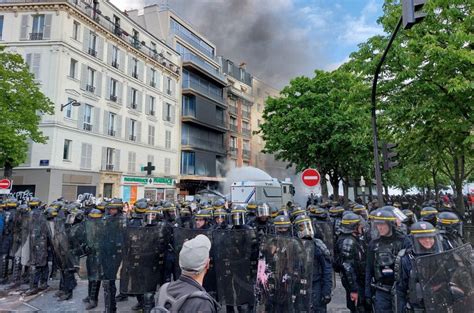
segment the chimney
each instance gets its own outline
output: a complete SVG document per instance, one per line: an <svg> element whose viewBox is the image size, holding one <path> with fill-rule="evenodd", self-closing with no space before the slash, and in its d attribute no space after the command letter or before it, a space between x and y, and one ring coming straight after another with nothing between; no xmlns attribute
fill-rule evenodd
<svg viewBox="0 0 474 313"><path fill-rule="evenodd" d="M241 62L239 66L239 68L244 69L245 71L246 67L246 62Z"/></svg>

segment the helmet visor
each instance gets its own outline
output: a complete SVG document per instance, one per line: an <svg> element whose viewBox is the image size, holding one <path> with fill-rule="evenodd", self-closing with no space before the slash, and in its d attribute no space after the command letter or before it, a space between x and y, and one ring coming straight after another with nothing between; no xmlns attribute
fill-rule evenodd
<svg viewBox="0 0 474 313"><path fill-rule="evenodd" d="M297 234L299 238L314 238L314 231L312 223L309 217L297 222L296 226Z"/></svg>

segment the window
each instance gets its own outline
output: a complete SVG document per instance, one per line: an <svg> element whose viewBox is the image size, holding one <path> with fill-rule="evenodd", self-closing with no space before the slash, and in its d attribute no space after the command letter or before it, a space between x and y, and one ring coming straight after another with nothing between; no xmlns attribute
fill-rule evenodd
<svg viewBox="0 0 474 313"><path fill-rule="evenodd" d="M137 30L133 29L132 44L135 48L140 49L140 47L139 32Z"/></svg>
<svg viewBox="0 0 474 313"><path fill-rule="evenodd" d="M261 121L259 118L257 121L257 126L260 127L261 125Z"/></svg>
<svg viewBox="0 0 474 313"><path fill-rule="evenodd" d="M257 103L257 112L261 112L261 104L259 103Z"/></svg>
<svg viewBox="0 0 474 313"><path fill-rule="evenodd" d="M130 131L130 135L129 140L134 141L138 140L137 139L137 121L133 119L130 119L130 123L129 127Z"/></svg>
<svg viewBox="0 0 474 313"><path fill-rule="evenodd" d="M249 151L250 149L250 141L248 140L243 140L243 149Z"/></svg>
<svg viewBox="0 0 474 313"><path fill-rule="evenodd" d="M40 76L41 56L41 54L39 53L29 53L27 54L26 55L26 62L28 65L35 78L35 80L39 80Z"/></svg>
<svg viewBox="0 0 474 313"><path fill-rule="evenodd" d="M249 123L244 121L242 121L242 129L245 130L250 130L249 125Z"/></svg>
<svg viewBox="0 0 474 313"><path fill-rule="evenodd" d="M222 125L224 121L224 110L221 108L216 106L216 119L219 123L220 124Z"/></svg>
<svg viewBox="0 0 474 313"><path fill-rule="evenodd" d="M93 93L95 90L95 70L89 67L87 69L88 84L87 82L86 90Z"/></svg>
<svg viewBox="0 0 474 313"><path fill-rule="evenodd" d="M150 86L155 87L156 87L156 70L152 69L150 69Z"/></svg>
<svg viewBox="0 0 474 313"><path fill-rule="evenodd" d="M183 96L182 105L183 106L182 111L182 115L185 116L189 116L196 117L196 100L194 96Z"/></svg>
<svg viewBox="0 0 474 313"><path fill-rule="evenodd" d="M74 59L71 58L70 63L69 76L72 78L76 78L77 72L77 67L78 61Z"/></svg>
<svg viewBox="0 0 474 313"><path fill-rule="evenodd" d="M3 31L3 26L4 16L0 16L0 40L2 40L3 36L2 37Z"/></svg>
<svg viewBox="0 0 474 313"><path fill-rule="evenodd" d="M45 22L45 15L34 15L33 17L32 32L30 38L32 40L42 40L43 38Z"/></svg>
<svg viewBox="0 0 474 313"><path fill-rule="evenodd" d="M133 109L137 109L137 102L138 90L134 88L131 88L131 106Z"/></svg>
<svg viewBox="0 0 474 313"><path fill-rule="evenodd" d="M171 162L170 158L165 158L165 166L164 171L166 175L169 175L170 173Z"/></svg>
<svg viewBox="0 0 474 313"><path fill-rule="evenodd" d="M138 78L138 59L134 58L132 58L132 77L136 78L137 80Z"/></svg>
<svg viewBox="0 0 474 313"><path fill-rule="evenodd" d="M153 164L154 164L154 156L152 155L148 155L147 158L147 162L149 162Z"/></svg>
<svg viewBox="0 0 474 313"><path fill-rule="evenodd" d="M93 108L91 105L85 104L84 108L83 125L83 129L87 131L91 131L92 129L92 112Z"/></svg>
<svg viewBox="0 0 474 313"><path fill-rule="evenodd" d="M155 144L155 127L151 125L149 125L148 130L148 144L152 146Z"/></svg>
<svg viewBox="0 0 474 313"><path fill-rule="evenodd" d="M112 198L113 196L113 183L104 183L103 186L103 197L106 198Z"/></svg>
<svg viewBox="0 0 474 313"><path fill-rule="evenodd" d="M119 48L116 46L112 46L112 61L111 65L116 68L118 69L119 67L119 62L118 64L119 56Z"/></svg>
<svg viewBox="0 0 474 313"><path fill-rule="evenodd" d="M115 15L113 16L114 24L114 33L119 36L121 36L122 32L120 26L120 18Z"/></svg>
<svg viewBox="0 0 474 313"><path fill-rule="evenodd" d="M114 161L115 149L111 148L107 148L106 151L106 165L105 163L106 168L104 169L109 170L114 170Z"/></svg>
<svg viewBox="0 0 474 313"><path fill-rule="evenodd" d="M97 54L96 48L97 46L97 36L94 32L90 31L89 44L89 48L88 53L91 55L95 57Z"/></svg>
<svg viewBox="0 0 474 313"><path fill-rule="evenodd" d="M108 117L108 130L107 132L109 136L115 136L116 134L116 123L117 117L115 113L109 112Z"/></svg>
<svg viewBox="0 0 474 313"><path fill-rule="evenodd" d="M195 173L195 153L193 152L187 152L183 151L182 153L181 160L181 174L188 175L194 175Z"/></svg>
<svg viewBox="0 0 474 313"><path fill-rule="evenodd" d="M151 116L155 116L156 114L156 110L154 109L156 109L155 105L156 107L155 101L155 97L151 96L149 96L149 113Z"/></svg>
<svg viewBox="0 0 474 313"><path fill-rule="evenodd" d="M68 139L65 139L64 141L63 156L63 160L70 160L71 150L71 145L72 141Z"/></svg>
<svg viewBox="0 0 474 313"><path fill-rule="evenodd" d="M87 143L82 143L81 156L81 161L80 168L85 169L91 169L91 167L92 145Z"/></svg>
<svg viewBox="0 0 474 313"><path fill-rule="evenodd" d="M167 149L171 149L171 131L167 130L165 133L165 148Z"/></svg>
<svg viewBox="0 0 474 313"><path fill-rule="evenodd" d="M229 120L230 130L234 132L237 132L237 120L236 118L231 116Z"/></svg>
<svg viewBox="0 0 474 313"><path fill-rule="evenodd" d="M129 173L133 173L135 172L136 164L136 153L130 151L128 154L128 171Z"/></svg>
<svg viewBox="0 0 474 313"><path fill-rule="evenodd" d="M72 38L76 40L78 40L79 36L80 29L80 25L79 22L75 21L73 23L73 34Z"/></svg>
<svg viewBox="0 0 474 313"><path fill-rule="evenodd" d="M243 68L238 69L240 70L240 80L242 80L242 82L245 78L245 72Z"/></svg>
<svg viewBox="0 0 474 313"><path fill-rule="evenodd" d="M73 108L74 107L70 104L65 107L63 113L64 111L64 117L67 118L71 119L72 117L73 111L72 113ZM68 99L66 103L71 103L75 99L69 98Z"/></svg>
<svg viewBox="0 0 474 313"><path fill-rule="evenodd" d="M237 147L237 138L232 136L230 138L230 147L234 149L238 148Z"/></svg>
<svg viewBox="0 0 474 313"><path fill-rule="evenodd" d="M169 77L167 77L166 80L166 92L168 95L172 95L172 79Z"/></svg>
<svg viewBox="0 0 474 313"><path fill-rule="evenodd" d="M117 87L118 81L115 79L111 78L110 80L110 84L109 89L110 87L110 92L109 99L112 101L116 102L117 100Z"/></svg>
<svg viewBox="0 0 474 313"><path fill-rule="evenodd" d="M171 104L167 103L163 104L165 105L165 113L164 120L166 121L170 121L172 120L171 115L171 113L172 109Z"/></svg>

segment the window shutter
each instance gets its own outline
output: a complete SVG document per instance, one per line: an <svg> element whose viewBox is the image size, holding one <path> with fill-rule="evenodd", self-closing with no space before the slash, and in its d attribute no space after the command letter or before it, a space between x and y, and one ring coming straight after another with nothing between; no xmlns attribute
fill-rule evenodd
<svg viewBox="0 0 474 313"><path fill-rule="evenodd" d="M107 64L111 65L112 63L112 59L113 45L110 43L108 43L107 46Z"/></svg>
<svg viewBox="0 0 474 313"><path fill-rule="evenodd" d="M125 122L126 122L125 127L126 131L125 132L125 139L128 140L129 140L130 134L130 118L126 117Z"/></svg>
<svg viewBox="0 0 474 313"><path fill-rule="evenodd" d="M104 110L103 121L103 133L106 135L108 135L109 123L109 112Z"/></svg>
<svg viewBox="0 0 474 313"><path fill-rule="evenodd" d="M121 115L116 115L116 137L121 138L122 138L122 122L123 120Z"/></svg>
<svg viewBox="0 0 474 313"><path fill-rule="evenodd" d="M171 121L169 122L174 123L175 123L175 106L171 105L170 108L170 117Z"/></svg>
<svg viewBox="0 0 474 313"><path fill-rule="evenodd" d="M122 71L124 71L125 67L125 52L119 49L119 53L118 51L119 57L118 56L119 61L119 69Z"/></svg>
<svg viewBox="0 0 474 313"><path fill-rule="evenodd" d="M43 35L43 39L51 39L51 30L52 14L46 14L45 17L44 31Z"/></svg>
<svg viewBox="0 0 474 313"><path fill-rule="evenodd" d="M145 112L148 116L150 113L151 97L152 96L146 95L146 96Z"/></svg>
<svg viewBox="0 0 474 313"><path fill-rule="evenodd" d="M101 61L103 59L104 41L104 39L99 36L97 36L97 59L98 57Z"/></svg>
<svg viewBox="0 0 474 313"><path fill-rule="evenodd" d="M142 133L141 125L142 127L141 122L136 121L138 122L135 124L137 125L136 132L137 142L140 143L141 141L141 131Z"/></svg>
<svg viewBox="0 0 474 313"><path fill-rule="evenodd" d="M93 118L95 119L93 121L93 125L92 130L96 133L100 132L99 131L100 119L100 108L94 107L93 114L94 114Z"/></svg>
<svg viewBox="0 0 474 313"><path fill-rule="evenodd" d="M172 78L170 81L171 96L175 97L173 96L175 96L176 87L176 83Z"/></svg>
<svg viewBox="0 0 474 313"><path fill-rule="evenodd" d="M102 153L101 168L102 170L106 170L107 158L107 147L102 147Z"/></svg>
<svg viewBox="0 0 474 313"><path fill-rule="evenodd" d="M137 94L138 99L137 100L137 110L138 112L142 112L143 97L143 93L140 91L138 91Z"/></svg>
<svg viewBox="0 0 474 313"><path fill-rule="evenodd" d="M123 90L123 85L122 83L118 81L117 84L116 91L117 89L117 103L122 104Z"/></svg>
<svg viewBox="0 0 474 313"><path fill-rule="evenodd" d="M106 99L110 99L111 91L111 78L110 76L106 76L106 92L105 97Z"/></svg>
<svg viewBox="0 0 474 313"><path fill-rule="evenodd" d="M84 113L84 108L85 104L80 104L82 105L78 106L78 112L77 121L78 129L82 130L83 129Z"/></svg>
<svg viewBox="0 0 474 313"><path fill-rule="evenodd" d="M146 70L146 83L149 85L151 82L151 77L152 77L151 75L152 71L151 67L149 68L144 69Z"/></svg>
<svg viewBox="0 0 474 313"><path fill-rule="evenodd" d="M127 74L131 76L132 75L133 65L132 58L133 60L132 56L129 56L128 59L128 69Z"/></svg>
<svg viewBox="0 0 474 313"><path fill-rule="evenodd" d="M21 23L20 40L28 40L29 38L28 29L29 31L29 25L28 25L30 17L29 15L22 15Z"/></svg>
<svg viewBox="0 0 474 313"><path fill-rule="evenodd" d="M144 81L144 63L142 62L138 62L138 78L140 81Z"/></svg>
<svg viewBox="0 0 474 313"><path fill-rule="evenodd" d="M91 165L92 149L92 145L90 144L86 144L87 146L87 158L86 167L87 169L91 169Z"/></svg>
<svg viewBox="0 0 474 313"><path fill-rule="evenodd" d="M115 149L115 153L114 158L115 158L114 163L114 171L120 171L120 151L119 149Z"/></svg>
<svg viewBox="0 0 474 313"><path fill-rule="evenodd" d="M87 80L87 66L84 64L82 64L81 69L81 81L80 83L81 87L79 87L83 90L86 90Z"/></svg>
<svg viewBox="0 0 474 313"><path fill-rule="evenodd" d="M83 49L87 54L88 52L90 36L90 30L88 28L84 27L83 36Z"/></svg>
<svg viewBox="0 0 474 313"><path fill-rule="evenodd" d="M101 91L102 85L102 73L98 71L96 71L96 79L95 84L96 82L95 94L100 97L101 97L102 93Z"/></svg>
<svg viewBox="0 0 474 313"><path fill-rule="evenodd" d="M87 150L88 148L86 143L82 143L81 150L81 155L80 168L86 168L87 158Z"/></svg>
<svg viewBox="0 0 474 313"><path fill-rule="evenodd" d="M34 53L32 59L32 69L31 69L34 75L36 80L40 80L40 72L41 58L41 54L39 53Z"/></svg>
<svg viewBox="0 0 474 313"><path fill-rule="evenodd" d="M162 107L162 118L165 122L167 119L167 103L165 102L163 102Z"/></svg>
<svg viewBox="0 0 474 313"><path fill-rule="evenodd" d="M126 103L126 107L129 108L131 107L132 97L132 89L129 85L128 88L128 95Z"/></svg>

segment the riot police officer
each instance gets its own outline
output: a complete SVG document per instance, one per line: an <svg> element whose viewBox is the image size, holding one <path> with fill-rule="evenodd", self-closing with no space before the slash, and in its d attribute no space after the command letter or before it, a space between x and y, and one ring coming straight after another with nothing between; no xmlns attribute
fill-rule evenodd
<svg viewBox="0 0 474 313"><path fill-rule="evenodd" d="M314 238L314 232L312 222L310 218L304 214L303 214L296 217L293 223L296 226L297 236L302 239L313 241L315 246L314 253L314 267L312 281L313 279L312 292L312 312L327 312L327 305L331 300L332 276L332 269L330 253L325 244L320 239Z"/></svg>
<svg viewBox="0 0 474 313"><path fill-rule="evenodd" d="M193 228L196 229L208 229L211 227L210 222L212 218L212 212L209 210L205 209L201 209L196 212L196 213L194 217L194 223Z"/></svg>
<svg viewBox="0 0 474 313"><path fill-rule="evenodd" d="M391 290L395 280L394 271L395 261L396 257L400 250L406 247L405 242L405 236L396 230L396 226L397 218L391 209L381 209L372 212L371 221L376 232L376 236L372 238L367 250L367 258L365 282L365 296L366 300L369 304L373 303L375 312L386 313L392 312L392 301Z"/></svg>
<svg viewBox="0 0 474 313"><path fill-rule="evenodd" d="M420 213L421 217L420 221L426 221L430 223L432 225L436 227L438 211L436 208L432 207L423 207Z"/></svg>
<svg viewBox="0 0 474 313"><path fill-rule="evenodd" d="M247 222L250 223L256 218L257 202L256 204L255 200L250 200L247 205L246 207L247 213Z"/></svg>
<svg viewBox="0 0 474 313"><path fill-rule="evenodd" d="M415 214L409 209L405 209L402 211L407 217L403 222L406 226L408 234L410 233L411 226L415 223L417 222L417 218Z"/></svg>
<svg viewBox="0 0 474 313"><path fill-rule="evenodd" d="M216 209L214 212L214 222L213 229L222 229L220 230L228 229L228 225L227 220L228 215L225 209Z"/></svg>
<svg viewBox="0 0 474 313"><path fill-rule="evenodd" d="M364 226L362 222L362 217L351 212L344 215L341 222L341 233L335 246L335 269L341 273L341 278L342 284L346 291L346 304L348 309L352 312L365 312L365 273L366 251L367 247L362 237Z"/></svg>
<svg viewBox="0 0 474 313"><path fill-rule="evenodd" d="M183 228L190 229L191 229L193 225L192 217L192 213L190 205L185 203L180 209L179 215L180 215L177 221L178 226Z"/></svg>
<svg viewBox="0 0 474 313"><path fill-rule="evenodd" d="M441 236L444 250L448 250L456 248L464 244L464 241L462 237L462 222L455 213L447 211L439 213L437 218L438 222L436 227L438 228Z"/></svg>
<svg viewBox="0 0 474 313"><path fill-rule="evenodd" d="M425 312L425 310L421 288L418 288L419 280L417 268L415 262L417 257L441 252L443 250L441 241L434 226L427 222L421 221L412 225L411 232L412 247L400 251L396 261L397 281L395 286L396 300L396 312Z"/></svg>
<svg viewBox="0 0 474 313"><path fill-rule="evenodd" d="M343 212L345 211L343 207L339 206L336 207L334 206L329 209L329 214L333 224L334 236L334 240L336 243L338 237L340 233L340 228Z"/></svg>
<svg viewBox="0 0 474 313"><path fill-rule="evenodd" d="M1 218L3 223L3 229L4 230L0 229L0 240L1 238L0 247L0 284L6 283L7 280L9 260L13 258L11 254L12 246L13 248L15 222L17 221L17 208L18 204L17 200L13 198L14 199L7 199L2 205L3 213Z"/></svg>
<svg viewBox="0 0 474 313"><path fill-rule="evenodd" d="M250 226L246 224L246 216L247 212L245 208L242 206L238 206L234 208L233 208L230 213L231 217L231 221L232 225L231 224L231 229L251 229L251 227Z"/></svg>
<svg viewBox="0 0 474 313"><path fill-rule="evenodd" d="M255 229L257 234L258 241L260 242L262 237L266 234L268 234L271 227L270 214L270 207L268 204L261 202L260 201L257 205L257 214L256 218L252 221L249 222L248 225Z"/></svg>
<svg viewBox="0 0 474 313"><path fill-rule="evenodd" d="M278 236L291 237L293 236L292 231L292 225L290 220L288 216L284 215L278 215L273 219L273 223L274 233Z"/></svg>

